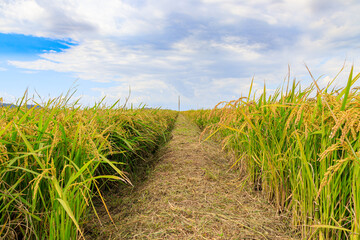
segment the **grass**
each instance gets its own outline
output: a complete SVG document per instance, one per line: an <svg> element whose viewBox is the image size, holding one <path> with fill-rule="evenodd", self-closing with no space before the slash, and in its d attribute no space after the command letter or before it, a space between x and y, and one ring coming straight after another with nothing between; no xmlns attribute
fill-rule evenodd
<svg viewBox="0 0 360 240"><path fill-rule="evenodd" d="M352 86L358 81L360 74L354 75L351 68L346 87L338 89L331 87L334 80L327 86L320 89L315 78L312 85L304 89L294 80L291 84L290 79L277 89L273 95L267 95L265 86L261 96L256 98L251 89L248 96L233 101L220 103L213 110L191 111L186 113L191 117L204 129L203 136L214 137L222 141L224 148L237 153L238 159L234 165L245 166L249 177L252 181L255 190L261 190L280 212L285 211L292 212L292 225L301 232L303 239L349 239L356 240L360 239L360 162L359 158L360 148L360 99L359 88Z"/></svg>
<svg viewBox="0 0 360 240"><path fill-rule="evenodd" d="M26 108L27 98L20 99L18 108L0 108L0 239L76 239L84 237L82 227L90 208L93 208L92 199L95 195L103 199L100 189L106 187L112 181L121 181L127 184L131 184L128 174L134 171L137 163L134 159L140 160L149 152L153 151L156 147L165 137L168 130L176 118L176 112L164 110L130 109L111 107L105 107L100 103L90 108L79 107L77 103L69 104L71 94L54 99L42 104L41 108L34 107L30 109Z"/></svg>

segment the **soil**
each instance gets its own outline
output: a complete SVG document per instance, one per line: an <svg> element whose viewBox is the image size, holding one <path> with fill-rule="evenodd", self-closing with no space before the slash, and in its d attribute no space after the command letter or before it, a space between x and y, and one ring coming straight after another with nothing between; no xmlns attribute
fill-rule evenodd
<svg viewBox="0 0 360 240"><path fill-rule="evenodd" d="M94 217L93 222L87 224L87 238L92 239L232 239L297 239L289 224L290 221L287 216L278 214L273 206L267 202L259 192L255 192L239 169L231 168L234 158L229 154L224 153L216 143L209 141L199 143L200 129L184 116L180 114L173 130L171 140L157 152L144 178L139 179L133 182L134 186L114 188L106 194L105 198L113 223L101 203L97 210L101 224Z"/></svg>

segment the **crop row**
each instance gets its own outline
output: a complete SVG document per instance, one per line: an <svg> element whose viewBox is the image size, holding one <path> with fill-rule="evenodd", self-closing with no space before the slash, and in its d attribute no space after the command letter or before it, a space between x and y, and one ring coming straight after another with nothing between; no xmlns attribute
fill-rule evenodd
<svg viewBox="0 0 360 240"><path fill-rule="evenodd" d="M92 199L96 194L102 200L100 185L108 181L120 181L130 184L129 173L133 171L137 163L133 159L140 159L149 152L153 151L166 136L174 122L177 113L173 111L144 109L139 110L110 107L102 107L98 104L90 108L79 107L75 104L69 106L69 97L61 97L48 102L41 107L35 107L28 109L25 102L20 103L21 107L11 108L0 107L0 239L75 239L83 237L82 224L85 220L90 208L93 208Z"/></svg>
<svg viewBox="0 0 360 240"><path fill-rule="evenodd" d="M279 212L286 211L291 213L293 226L297 227L302 235L302 239L360 239L360 105L360 95L359 88L354 86L359 78L360 74L353 76L352 69L346 87L338 89L332 88L332 81L326 87L320 88L316 80L307 89L301 89L299 82L286 83L271 96L267 95L265 87L262 95L256 98L250 91L248 97L241 98L235 101L221 103L212 110L193 111L187 112L204 130L205 137L215 136L223 142L225 148L237 153L238 159L236 163L246 168L248 177L256 190L261 190L276 207Z"/></svg>

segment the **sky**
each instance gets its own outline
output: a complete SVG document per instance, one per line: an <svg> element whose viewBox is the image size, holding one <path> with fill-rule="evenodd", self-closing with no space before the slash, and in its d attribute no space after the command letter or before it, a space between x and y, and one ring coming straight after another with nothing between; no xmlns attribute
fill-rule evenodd
<svg viewBox="0 0 360 240"><path fill-rule="evenodd" d="M282 84L290 66L291 79L296 78L304 87L312 83L305 63L322 86L335 77L345 62L345 68L336 81L337 87L345 84L351 65L358 73L360 56L360 1L356 0L186 0L178 1L160 0L0 0L0 96L7 102L14 102L28 90L29 95L44 101L75 89L74 100L80 98L80 104L91 106L106 96L104 103L110 105L119 99L122 104L130 94L129 104L176 109L180 95L182 110L214 107L218 102L232 100L248 94L251 80L254 76L254 92L260 92L265 83L270 93Z"/></svg>

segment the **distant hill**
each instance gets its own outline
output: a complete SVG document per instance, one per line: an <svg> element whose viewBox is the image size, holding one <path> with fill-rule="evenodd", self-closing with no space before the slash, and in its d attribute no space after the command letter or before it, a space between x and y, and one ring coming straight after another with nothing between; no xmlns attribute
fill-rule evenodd
<svg viewBox="0 0 360 240"><path fill-rule="evenodd" d="M17 105L6 103L0 103L0 107L9 107L10 105L10 108L14 108L19 107ZM29 109L34 107L36 105L29 104L28 103L27 108L29 108ZM38 105L36 108L40 108Z"/></svg>
<svg viewBox="0 0 360 240"><path fill-rule="evenodd" d="M12 104L4 103L0 103L0 107L6 107L10 106L10 108L13 108L18 107L16 105Z"/></svg>

